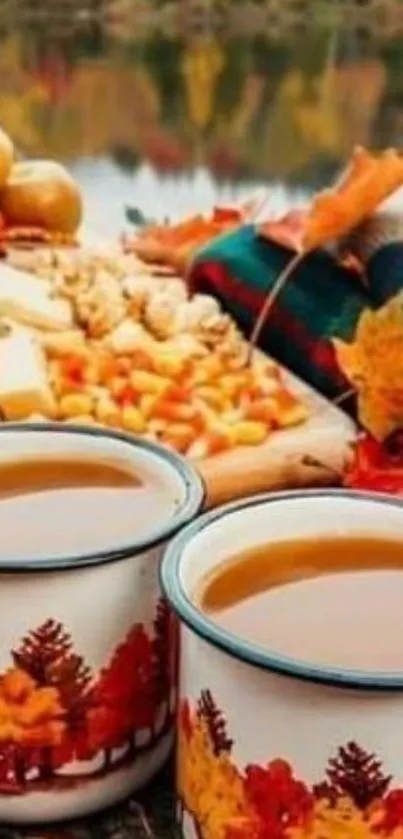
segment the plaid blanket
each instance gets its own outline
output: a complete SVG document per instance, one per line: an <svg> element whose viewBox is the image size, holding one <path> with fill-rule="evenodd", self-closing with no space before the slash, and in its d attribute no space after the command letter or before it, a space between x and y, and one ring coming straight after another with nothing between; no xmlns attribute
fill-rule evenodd
<svg viewBox="0 0 403 839"><path fill-rule="evenodd" d="M282 290L272 310L261 336L260 347L329 398L335 398L350 389L348 383L338 368L331 340L335 336L349 340L354 333L358 318L364 307L372 306L370 297L355 275L338 265L331 255L318 251L306 257ZM290 258L290 252L257 237L252 226L246 227L217 239L197 254L192 267L190 278L193 289L213 294L220 299L223 306L237 321L244 333L248 334L269 290ZM391 273L389 287L393 285ZM380 266L372 266L378 271Z"/></svg>

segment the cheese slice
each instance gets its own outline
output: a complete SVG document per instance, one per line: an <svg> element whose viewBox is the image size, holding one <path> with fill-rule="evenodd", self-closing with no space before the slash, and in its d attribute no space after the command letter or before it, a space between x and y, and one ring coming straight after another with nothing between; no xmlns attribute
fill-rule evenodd
<svg viewBox="0 0 403 839"><path fill-rule="evenodd" d="M47 330L64 330L70 328L73 322L72 310L68 301L61 299L53 299L51 295L52 287L50 283L27 273L15 269L4 263L0 263L0 316L10 317L18 322Z"/></svg>
<svg viewBox="0 0 403 839"><path fill-rule="evenodd" d="M6 420L19 420L36 413L52 416L54 408L54 402L47 376L45 355L35 338L26 329L10 328L10 332L0 339L0 410Z"/></svg>

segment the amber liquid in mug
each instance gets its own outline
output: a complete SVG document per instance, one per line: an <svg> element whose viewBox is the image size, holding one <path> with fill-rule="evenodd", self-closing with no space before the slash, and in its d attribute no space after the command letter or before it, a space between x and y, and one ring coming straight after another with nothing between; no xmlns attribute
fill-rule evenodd
<svg viewBox="0 0 403 839"><path fill-rule="evenodd" d="M294 658L313 664L378 671L403 669L403 541L357 534L349 537L333 536L267 544L231 558L206 577L197 595L199 606L219 626L276 654Z"/></svg>
<svg viewBox="0 0 403 839"><path fill-rule="evenodd" d="M85 554L117 549L149 535L174 509L174 502L166 486L155 478L141 480L128 466L112 461L98 459L61 456L57 457L29 458L18 461L0 463L0 560L38 559Z"/></svg>

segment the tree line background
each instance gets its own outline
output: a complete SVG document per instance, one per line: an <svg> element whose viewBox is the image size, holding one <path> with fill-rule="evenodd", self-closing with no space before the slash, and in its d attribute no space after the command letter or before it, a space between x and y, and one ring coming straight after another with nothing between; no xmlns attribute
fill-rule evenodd
<svg viewBox="0 0 403 839"><path fill-rule="evenodd" d="M239 27L211 26L221 20L213 3L159 2L162 24L144 14L144 7L153 8L152 0L136 0L137 13L128 19L117 10L102 19L91 16L89 9L58 18L42 0L32 17L0 15L0 123L13 137L20 152L33 157L50 156L67 162L106 156L128 174L147 161L159 174L192 172L196 166L204 165L215 179L235 182L241 179L321 186L342 162L354 143L379 147L401 143L403 126L403 5L400 0L357 3L361 11L357 19L332 15L344 5L326 0L327 15L315 22L307 12L307 0L250 4L269 15L270 26L253 32L253 16L249 8L249 29L242 26L242 2L231 6ZM189 9L194 12L193 28L178 27L173 10L181 12L182 25ZM388 31L366 25L371 17L381 25L390 15L395 24ZM59 6L74 6L75 0L60 0ZM315 8L321 9L322 0L315 0ZM348 19L349 27L344 30L342 21Z"/></svg>

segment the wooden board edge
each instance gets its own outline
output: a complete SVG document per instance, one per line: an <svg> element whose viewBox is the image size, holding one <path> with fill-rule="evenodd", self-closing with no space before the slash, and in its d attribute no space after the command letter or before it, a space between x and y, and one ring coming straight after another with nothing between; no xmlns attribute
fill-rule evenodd
<svg viewBox="0 0 403 839"><path fill-rule="evenodd" d="M206 486L208 508L247 496L267 491L334 484L339 481L350 453L352 444L357 434L357 426L345 413L292 374L284 370L285 381L306 403L311 413L310 418L302 425L276 432L262 445L255 447L243 447L208 458L198 467Z"/></svg>

